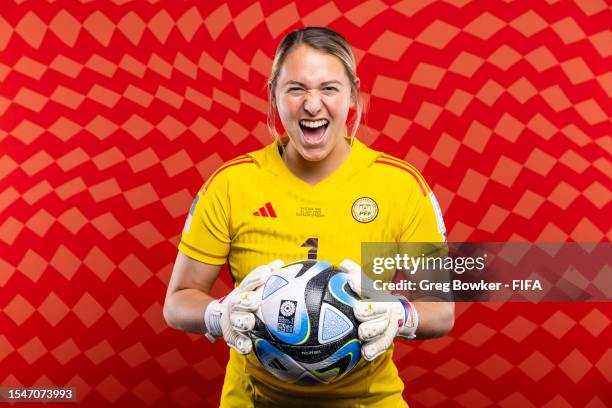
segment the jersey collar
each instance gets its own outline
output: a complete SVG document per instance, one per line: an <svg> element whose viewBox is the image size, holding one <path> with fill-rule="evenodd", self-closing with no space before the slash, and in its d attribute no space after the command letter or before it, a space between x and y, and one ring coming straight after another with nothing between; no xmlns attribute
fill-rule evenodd
<svg viewBox="0 0 612 408"><path fill-rule="evenodd" d="M381 154L368 148L358 139L354 138L350 152L342 164L331 174L326 178L315 185L311 185L294 175L287 167L283 161L281 155L282 148L280 142L276 141L263 149L250 155L254 159L263 167L267 169L279 178L279 182L286 183L290 183L293 187L303 189L310 191L326 191L334 188L343 183L360 169L368 166Z"/></svg>

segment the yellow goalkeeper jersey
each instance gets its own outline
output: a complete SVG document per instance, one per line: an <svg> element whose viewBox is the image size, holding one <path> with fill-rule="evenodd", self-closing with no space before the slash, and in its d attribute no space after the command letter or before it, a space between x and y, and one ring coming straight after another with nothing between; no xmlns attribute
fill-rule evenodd
<svg viewBox="0 0 612 408"><path fill-rule="evenodd" d="M346 258L361 263L361 242L444 242L446 232L438 204L432 192L420 173L408 163L367 147L355 138L350 153L338 169L326 179L312 186L292 174L282 160L280 146L277 141L264 148L229 161L218 168L199 191L191 207L178 249L189 257L208 264L222 265L227 261L236 286L255 267L280 259L287 263L305 259L322 259L337 265ZM331 384L315 386L299 386L280 381L262 367L253 353L243 356L231 349L220 406L277 406L288 404L295 408L303 401L311 406L406 406L401 397L403 384L392 361L392 349L370 363L362 359L350 374Z"/></svg>

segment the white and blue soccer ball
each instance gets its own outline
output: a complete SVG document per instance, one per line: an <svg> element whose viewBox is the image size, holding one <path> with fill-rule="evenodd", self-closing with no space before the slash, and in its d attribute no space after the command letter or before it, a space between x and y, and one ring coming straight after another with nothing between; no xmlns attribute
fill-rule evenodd
<svg viewBox="0 0 612 408"><path fill-rule="evenodd" d="M353 315L353 306L360 298L353 292L348 284L349 276L326 261L306 260L288 264L269 277L261 291L262 300L260 310L257 314L255 328L251 334L254 345L254 352L263 366L276 377L286 382L304 385L313 385L333 382L345 376L355 367L361 356L361 342L358 338L357 331L358 322Z"/></svg>

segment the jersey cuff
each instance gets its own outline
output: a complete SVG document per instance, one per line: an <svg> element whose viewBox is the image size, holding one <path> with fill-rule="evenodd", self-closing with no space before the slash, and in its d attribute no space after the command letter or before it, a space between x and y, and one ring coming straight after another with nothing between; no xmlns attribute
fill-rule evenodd
<svg viewBox="0 0 612 408"><path fill-rule="evenodd" d="M204 263L208 264L217 265L224 265L228 257L224 256L214 256L204 252L188 244L183 241L181 241L178 246L179 251L191 258Z"/></svg>

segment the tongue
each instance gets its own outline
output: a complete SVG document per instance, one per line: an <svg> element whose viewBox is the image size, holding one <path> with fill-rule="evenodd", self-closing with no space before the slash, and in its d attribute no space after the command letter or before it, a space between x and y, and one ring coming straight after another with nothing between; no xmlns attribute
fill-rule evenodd
<svg viewBox="0 0 612 408"><path fill-rule="evenodd" d="M310 128L302 126L301 128L304 135L305 141L309 144L316 144L321 142L323 138L325 132L326 126L322 126L315 128Z"/></svg>

